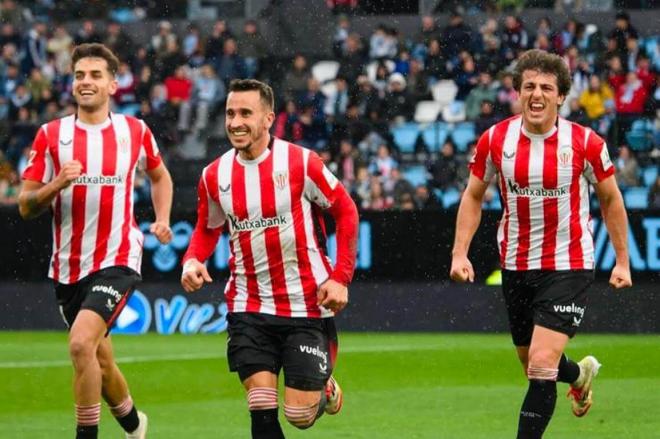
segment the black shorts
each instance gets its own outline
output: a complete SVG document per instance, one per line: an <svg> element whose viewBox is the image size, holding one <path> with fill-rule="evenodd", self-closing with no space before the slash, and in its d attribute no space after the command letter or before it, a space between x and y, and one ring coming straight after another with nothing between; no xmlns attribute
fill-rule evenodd
<svg viewBox="0 0 660 439"><path fill-rule="evenodd" d="M570 337L574 336L585 314L587 302L587 289L594 281L594 272L590 270L548 271L535 270L523 271L503 270L502 285L513 343L517 346L529 346L532 338L533 326L537 325L566 334Z"/></svg>
<svg viewBox="0 0 660 439"><path fill-rule="evenodd" d="M93 273L73 284L55 283L55 293L62 317L69 328L71 327L81 309L92 310L101 316L105 322L109 331L130 297L136 285L140 282L141 276L130 268L122 266L115 266L106 268Z"/></svg>
<svg viewBox="0 0 660 439"><path fill-rule="evenodd" d="M266 314L254 313L228 313L228 343L227 352L230 371L238 372L241 382L256 372L268 371L278 375L283 368L285 385L295 389L307 391L324 389L334 367L338 343L336 329L333 318L316 319L280 317Z"/></svg>

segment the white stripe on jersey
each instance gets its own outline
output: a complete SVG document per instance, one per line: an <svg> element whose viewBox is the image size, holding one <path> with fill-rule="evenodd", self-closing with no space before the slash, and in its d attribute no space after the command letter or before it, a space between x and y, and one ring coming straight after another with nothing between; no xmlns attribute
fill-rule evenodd
<svg viewBox="0 0 660 439"><path fill-rule="evenodd" d="M507 240L508 238L505 260L505 267L516 266L516 257L518 249L518 238L519 228L516 219L518 215L517 208L517 196L509 192L506 186L506 179L503 180L504 187L501 187L501 191L507 194L507 204L510 220L508 221ZM501 171L503 176L515 175L515 154L510 154L517 152L518 144L521 132L521 125L522 119L516 119L509 124L504 139L503 151L501 161ZM505 227L506 221L501 221L499 228ZM507 159L505 154L512 158ZM501 242L497 243L501 248ZM504 231L501 235L504 237Z"/></svg>
<svg viewBox="0 0 660 439"><path fill-rule="evenodd" d="M529 247L528 258L529 262L528 269L540 269L543 245L545 222L544 202L542 198L537 197L535 198L530 198L529 208L530 230ZM543 183L544 171L545 139L540 136L529 136L530 140L530 158L528 168L529 183L530 187L542 187Z"/></svg>
<svg viewBox="0 0 660 439"><path fill-rule="evenodd" d="M58 257L60 262L59 267L59 281L63 283L69 283L70 275L70 267L68 262L71 255L72 221L72 217L71 212L73 200L73 185L71 185L60 192L61 223L60 232L60 247ZM71 115L62 119L60 125L58 144L54 146L57 154L60 167L73 159L73 141L75 121L75 116ZM50 274L52 277L52 263ZM56 249L55 244L52 248Z"/></svg>
<svg viewBox="0 0 660 439"><path fill-rule="evenodd" d="M569 202L565 203L558 203L558 221L556 239L555 256L555 270L566 270L570 269L570 251L569 253L570 236L571 206L569 197ZM559 119L557 137L558 135L558 149L565 145L573 145L572 136L572 125L564 119ZM570 187L573 177L573 173L574 169L572 165L566 167L558 166L557 185L559 187L565 186Z"/></svg>
<svg viewBox="0 0 660 439"><path fill-rule="evenodd" d="M292 314L297 315L307 315L305 303L298 258L296 250L297 243L293 218L287 225L279 227L279 235L281 251L281 256L284 266L284 274L287 291L289 292L289 298ZM281 173L288 175L289 169L289 147L288 143L276 138L273 143L273 175L277 175ZM282 188L278 188L275 184L275 192L276 214L283 215L289 216L291 211L291 194L290 185L288 184Z"/></svg>
<svg viewBox="0 0 660 439"><path fill-rule="evenodd" d="M88 275L92 268L94 262L93 258L97 240L98 220L100 207L101 191L102 185L86 185L85 207L84 205L85 217L84 231L82 238L80 261L80 271L79 280ZM86 160L86 168L85 173L90 176L98 176L102 175L102 166L104 157L102 132L98 129L87 129Z"/></svg>

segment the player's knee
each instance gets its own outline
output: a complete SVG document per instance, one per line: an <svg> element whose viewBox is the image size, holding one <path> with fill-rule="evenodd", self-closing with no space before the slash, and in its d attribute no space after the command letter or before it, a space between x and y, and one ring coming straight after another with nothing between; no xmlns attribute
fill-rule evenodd
<svg viewBox="0 0 660 439"><path fill-rule="evenodd" d="M299 429L306 429L312 426L315 422L318 412L318 404L302 407L291 406L285 404L284 409L286 418L289 423Z"/></svg>
<svg viewBox="0 0 660 439"><path fill-rule="evenodd" d="M251 411L276 409L278 406L278 398L277 389L266 387L253 387L247 392L248 408Z"/></svg>
<svg viewBox="0 0 660 439"><path fill-rule="evenodd" d="M561 354L557 355L556 351L549 349L538 349L540 350L530 351L528 361L528 371L530 367L543 368L556 368Z"/></svg>
<svg viewBox="0 0 660 439"><path fill-rule="evenodd" d="M94 357L95 353L95 346L90 340L83 337L72 337L69 342L69 350L70 356L74 363L82 361L87 360Z"/></svg>

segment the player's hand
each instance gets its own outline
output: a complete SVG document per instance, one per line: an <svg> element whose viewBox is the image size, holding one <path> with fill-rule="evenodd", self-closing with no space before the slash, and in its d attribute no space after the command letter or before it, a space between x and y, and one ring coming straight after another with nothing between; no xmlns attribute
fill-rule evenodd
<svg viewBox="0 0 660 439"><path fill-rule="evenodd" d="M613 288L618 289L626 288L632 286L631 274L629 266L625 266L620 264L616 264L612 271L609 283Z"/></svg>
<svg viewBox="0 0 660 439"><path fill-rule="evenodd" d="M70 186L73 180L74 180L82 175L83 165L77 160L73 160L67 162L63 164L55 180L56 187L60 190L64 189Z"/></svg>
<svg viewBox="0 0 660 439"><path fill-rule="evenodd" d="M209 274L205 265L195 259L188 259L184 265L181 280L181 284L185 291L189 293L199 290L203 286L204 282L211 283L212 279Z"/></svg>
<svg viewBox="0 0 660 439"><path fill-rule="evenodd" d="M450 270L450 278L457 282L474 282L474 270L470 261L466 256L454 256L452 259L451 269Z"/></svg>
<svg viewBox="0 0 660 439"><path fill-rule="evenodd" d="M149 231L156 237L161 244L165 244L169 243L172 239L173 235L171 230L168 224L162 221L156 221L150 225Z"/></svg>
<svg viewBox="0 0 660 439"><path fill-rule="evenodd" d="M326 308L335 313L337 313L343 309L348 303L348 290L346 286L338 282L328 278L319 288L317 292L317 304Z"/></svg>

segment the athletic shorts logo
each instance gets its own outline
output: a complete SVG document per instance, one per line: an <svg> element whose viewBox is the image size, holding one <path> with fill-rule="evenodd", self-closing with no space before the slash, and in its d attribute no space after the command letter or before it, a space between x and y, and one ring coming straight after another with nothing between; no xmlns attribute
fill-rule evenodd
<svg viewBox="0 0 660 439"><path fill-rule="evenodd" d="M554 305L553 307L554 311L558 313L569 314L574 314L572 326L579 326L584 316L585 311L585 307L580 307L571 302L571 305Z"/></svg>
<svg viewBox="0 0 660 439"><path fill-rule="evenodd" d="M300 345L299 348L302 353L313 355L323 360L324 363L327 364L327 355L324 351L317 347L312 347L304 345ZM327 365L326 368L327 370Z"/></svg>
<svg viewBox="0 0 660 439"><path fill-rule="evenodd" d="M110 296L115 299L114 300L115 302L119 302L121 300L122 296L119 292L111 286L101 285L96 285L92 287L92 292L100 292L106 294Z"/></svg>

